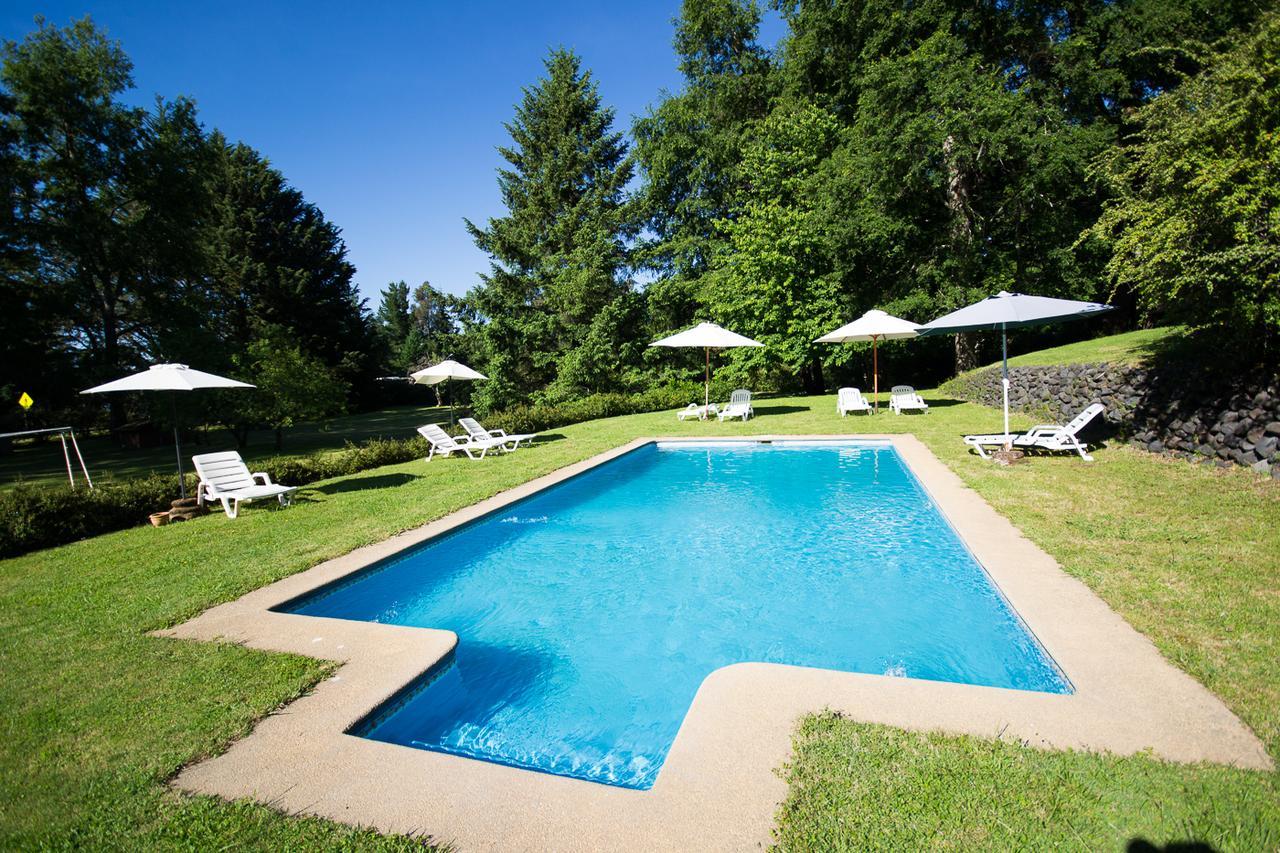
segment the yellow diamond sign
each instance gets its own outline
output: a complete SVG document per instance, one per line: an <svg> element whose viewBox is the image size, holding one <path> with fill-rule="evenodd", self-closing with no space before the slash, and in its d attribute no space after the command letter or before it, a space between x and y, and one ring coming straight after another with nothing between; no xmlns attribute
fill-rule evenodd
<svg viewBox="0 0 1280 853"><path fill-rule="evenodd" d="M24 392L19 399L19 404L23 409L28 409L35 403L28 393Z"/></svg>

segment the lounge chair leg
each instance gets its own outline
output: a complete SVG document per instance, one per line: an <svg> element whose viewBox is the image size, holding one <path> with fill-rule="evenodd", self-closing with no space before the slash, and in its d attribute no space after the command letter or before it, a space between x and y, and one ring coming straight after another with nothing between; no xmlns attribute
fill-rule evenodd
<svg viewBox="0 0 1280 853"><path fill-rule="evenodd" d="M222 497L220 501L228 518L233 519L237 518L239 505L238 498L234 503L234 509L230 498Z"/></svg>

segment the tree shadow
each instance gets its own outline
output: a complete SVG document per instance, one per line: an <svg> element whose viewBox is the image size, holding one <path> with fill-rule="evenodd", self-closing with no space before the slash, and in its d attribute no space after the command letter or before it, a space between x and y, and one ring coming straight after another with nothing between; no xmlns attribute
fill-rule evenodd
<svg viewBox="0 0 1280 853"><path fill-rule="evenodd" d="M361 477L355 476L335 482L319 486L312 487L313 490L328 495L373 489L401 486L420 478L403 472L399 472L369 477Z"/></svg>
<svg viewBox="0 0 1280 853"><path fill-rule="evenodd" d="M1175 421L1198 420L1204 432L1222 412L1233 410L1244 412L1257 405L1252 398L1257 391L1274 391L1280 371L1280 349L1268 349L1260 336L1243 334L1238 330L1203 329L1160 339L1151 345L1141 397L1132 411L1132 423L1141 431L1146 424L1168 424ZM1188 441L1180 450L1191 451L1196 442Z"/></svg>
<svg viewBox="0 0 1280 853"><path fill-rule="evenodd" d="M548 442L563 440L567 437L560 433L537 433L537 437L530 444L530 446L534 446Z"/></svg>
<svg viewBox="0 0 1280 853"><path fill-rule="evenodd" d="M964 404L966 401L951 398L939 397L927 397L926 401L930 408L944 408L956 406Z"/></svg>
<svg viewBox="0 0 1280 853"><path fill-rule="evenodd" d="M1199 841L1176 841L1163 845L1157 845L1143 838L1139 837L1130 840L1126 847L1126 853L1215 853L1216 848L1207 843Z"/></svg>
<svg viewBox="0 0 1280 853"><path fill-rule="evenodd" d="M753 409L756 416L765 415L779 415L809 411L811 407L782 405L772 405L768 406L753 404Z"/></svg>

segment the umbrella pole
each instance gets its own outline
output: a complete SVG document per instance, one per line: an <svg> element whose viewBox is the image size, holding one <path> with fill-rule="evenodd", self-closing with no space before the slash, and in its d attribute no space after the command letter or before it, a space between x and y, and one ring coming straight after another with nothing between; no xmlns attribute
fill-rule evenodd
<svg viewBox="0 0 1280 853"><path fill-rule="evenodd" d="M877 343L877 336L872 335L873 353L873 385L874 407L874 412L878 414L878 366Z"/></svg>
<svg viewBox="0 0 1280 853"><path fill-rule="evenodd" d="M180 447L180 438L177 420L176 403L176 398L171 391L171 413L173 421L173 426L175 445L175 450L180 490L180 498L186 499L184 478L182 467L182 457Z"/></svg>
<svg viewBox="0 0 1280 853"><path fill-rule="evenodd" d="M710 372L709 367L709 347L705 347L704 350L706 359L704 393L704 413L709 407L709 376Z"/></svg>
<svg viewBox="0 0 1280 853"><path fill-rule="evenodd" d="M1002 337L1002 378L1003 400L1003 409L1005 444L1007 450L1011 445L1009 422L1009 392L1010 384L1008 376L1007 341L1007 334L1006 325L1001 323Z"/></svg>
<svg viewBox="0 0 1280 853"><path fill-rule="evenodd" d="M451 387L451 379L446 379L446 393L449 402L450 428L454 427L455 423Z"/></svg>

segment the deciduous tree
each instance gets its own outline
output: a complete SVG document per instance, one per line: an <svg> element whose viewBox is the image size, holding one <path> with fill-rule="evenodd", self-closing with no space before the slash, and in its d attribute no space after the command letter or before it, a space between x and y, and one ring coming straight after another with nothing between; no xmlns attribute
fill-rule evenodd
<svg viewBox="0 0 1280 853"><path fill-rule="evenodd" d="M1112 251L1106 270L1114 288L1132 288L1148 317L1199 325L1215 323L1240 329L1242 344L1273 343L1280 328L1280 15L1273 13L1211 57L1202 72L1142 107L1134 117L1134 134L1128 145L1109 151L1100 166L1116 196L1088 235L1105 241Z"/></svg>

